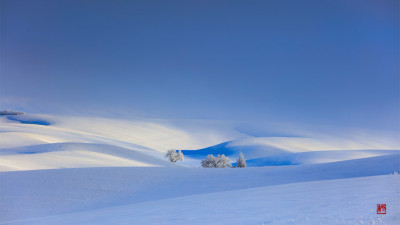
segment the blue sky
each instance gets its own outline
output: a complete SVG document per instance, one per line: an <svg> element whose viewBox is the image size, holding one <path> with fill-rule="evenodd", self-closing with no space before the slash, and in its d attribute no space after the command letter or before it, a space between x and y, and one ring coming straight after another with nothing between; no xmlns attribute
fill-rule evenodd
<svg viewBox="0 0 400 225"><path fill-rule="evenodd" d="M252 121L277 121L350 126L386 129L398 129L400 125L399 94L399 1L360 1L204 1L153 1L19 0L15 1L1 0L1 42L0 107L42 113L110 114L114 111L124 114L165 118L206 119Z"/></svg>

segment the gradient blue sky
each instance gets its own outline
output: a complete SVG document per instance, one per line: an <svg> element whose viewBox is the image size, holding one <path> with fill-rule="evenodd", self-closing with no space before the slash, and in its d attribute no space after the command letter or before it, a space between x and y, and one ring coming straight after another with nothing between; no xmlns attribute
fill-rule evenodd
<svg viewBox="0 0 400 225"><path fill-rule="evenodd" d="M115 111L161 118L210 119L278 121L394 129L400 127L399 92L399 0L305 1L205 1L151 1L23 0L1 0L1 51L0 106L4 108L27 110L36 113L86 113Z"/></svg>

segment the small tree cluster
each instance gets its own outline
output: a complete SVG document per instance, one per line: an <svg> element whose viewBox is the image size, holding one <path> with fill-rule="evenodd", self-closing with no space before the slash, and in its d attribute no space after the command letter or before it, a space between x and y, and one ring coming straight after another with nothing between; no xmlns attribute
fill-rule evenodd
<svg viewBox="0 0 400 225"><path fill-rule="evenodd" d="M246 161L242 152L240 152L239 157L237 160L237 167L240 168L245 168L246 166Z"/></svg>
<svg viewBox="0 0 400 225"><path fill-rule="evenodd" d="M170 160L169 161L174 163L179 160L184 161L184 156L180 149L179 152L175 152L177 151L172 149L170 151L169 149L165 156L166 157Z"/></svg>
<svg viewBox="0 0 400 225"><path fill-rule="evenodd" d="M211 154L207 156L205 160L204 158L201 163L202 167L211 168L223 168L232 167L229 157L228 157L223 154L216 157L213 157L215 156Z"/></svg>

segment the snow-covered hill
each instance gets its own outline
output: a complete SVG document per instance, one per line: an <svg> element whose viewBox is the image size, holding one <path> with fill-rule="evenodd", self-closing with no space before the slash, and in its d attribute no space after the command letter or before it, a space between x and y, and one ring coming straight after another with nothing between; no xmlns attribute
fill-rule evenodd
<svg viewBox="0 0 400 225"><path fill-rule="evenodd" d="M0 116L0 224L205 224L317 224L321 223L332 224L391 224L400 220L395 213L400 208L399 176L388 175L400 171L400 156L397 142L379 142L365 136L351 139L308 133L302 137L253 137L236 129L234 124L211 121L178 121L149 119L129 121L119 119L26 114L10 116ZM200 160L209 154L224 154L235 160L240 151L246 155L249 168L209 169L199 168ZM173 165L165 159L164 154L169 148L184 149L185 161ZM388 214L381 216L376 215L375 208L378 203L387 203Z"/></svg>
<svg viewBox="0 0 400 225"><path fill-rule="evenodd" d="M235 162L241 151L246 157L248 167L277 166L292 165L311 164L333 162L356 159L387 155L393 155L400 154L400 150L337 150L315 151L299 152L295 150L276 148L266 143L262 144L253 142L248 145L238 145L236 144L242 140L230 141L213 146L198 150L184 150L183 153L189 161L186 165L199 166L201 159L203 159L209 154L217 155L220 154L224 154L229 157ZM236 162L232 164L236 167Z"/></svg>
<svg viewBox="0 0 400 225"><path fill-rule="evenodd" d="M330 151L318 151L306 152L294 153L280 154L248 160L247 161L247 166L251 167L270 166L295 165L324 163L342 161L346 160L359 159L379 156L388 155L395 155L400 154L400 150L334 150Z"/></svg>
<svg viewBox="0 0 400 225"><path fill-rule="evenodd" d="M351 141L338 137L329 137L317 134L313 136L309 133L304 137L253 137L241 132L232 124L219 122L179 121L173 121L156 119L136 120L127 120L91 117L75 117L48 115L25 115L0 116L0 171L68 168L122 166L170 166L165 162L164 153L169 149L191 149L183 151L187 160L181 165L199 167L201 159L205 158L208 154L225 154L235 161L241 151L249 161L248 166L291 165L330 162L384 155L397 154L399 151L380 151L384 150L398 150L398 143L392 144L373 142L371 138L356 139Z"/></svg>
<svg viewBox="0 0 400 225"><path fill-rule="evenodd" d="M0 116L0 171L70 168L120 166L170 166L163 156L168 149L175 148L185 148L194 149L208 146L241 136L238 132L221 126L217 129L206 127L199 127L195 132L191 132L191 128L181 128L165 120L135 121L103 118L58 116L46 115L32 115L27 114L14 116Z"/></svg>
<svg viewBox="0 0 400 225"><path fill-rule="evenodd" d="M115 167L138 166L142 167L153 166L169 166L169 163L165 160L150 156L138 151L105 144L81 143L71 143L67 142L65 143L44 144L5 149L0 152L0 170L4 171L23 170L53 169L56 168L73 168L96 167Z"/></svg>

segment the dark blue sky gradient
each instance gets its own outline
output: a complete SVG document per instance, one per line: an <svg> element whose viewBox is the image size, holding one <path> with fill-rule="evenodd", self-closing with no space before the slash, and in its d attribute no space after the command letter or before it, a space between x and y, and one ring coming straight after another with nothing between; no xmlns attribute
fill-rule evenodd
<svg viewBox="0 0 400 225"><path fill-rule="evenodd" d="M0 103L5 107L32 107L34 112L45 113L80 112L113 110L165 118L189 118L243 120L271 120L383 128L398 128L400 124L399 93L399 0L370 1L366 0L320 1L159 1L15 0L1 0L1 54ZM26 105L18 104L19 99L26 99ZM6 99L15 99L15 104Z"/></svg>

